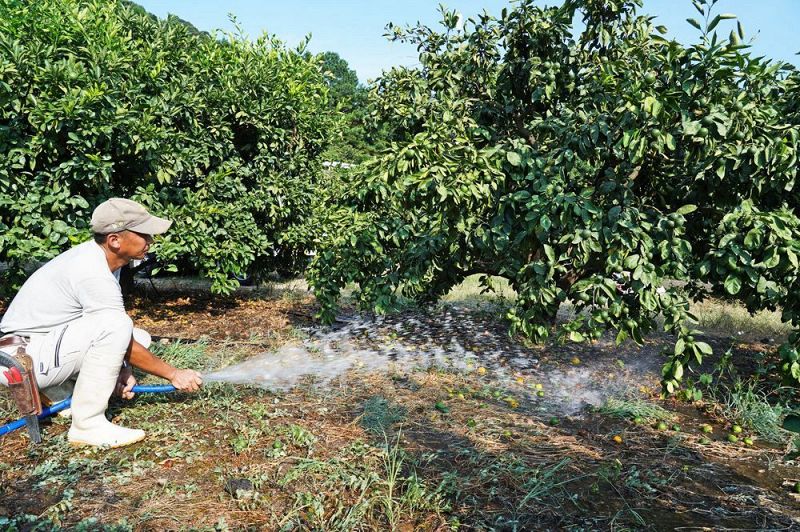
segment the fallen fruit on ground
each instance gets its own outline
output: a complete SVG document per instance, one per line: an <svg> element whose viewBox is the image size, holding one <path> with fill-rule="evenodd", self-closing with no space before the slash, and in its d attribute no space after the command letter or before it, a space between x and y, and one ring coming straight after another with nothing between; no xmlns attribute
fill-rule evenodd
<svg viewBox="0 0 800 532"><path fill-rule="evenodd" d="M732 430L733 433L736 434L740 434L742 431L742 427L738 425L733 425Z"/></svg>
<svg viewBox="0 0 800 532"><path fill-rule="evenodd" d="M543 397L545 396L545 392L543 390L539 390L537 393L538 398L539 397Z"/></svg>
<svg viewBox="0 0 800 532"><path fill-rule="evenodd" d="M644 422L644 418L638 416L633 419L633 421L636 425L641 424Z"/></svg>
<svg viewBox="0 0 800 532"><path fill-rule="evenodd" d="M662 422L661 422L657 425L657 429L661 431L667 430L668 427L666 423Z"/></svg>
<svg viewBox="0 0 800 532"><path fill-rule="evenodd" d="M729 434L727 437L727 441L731 443L735 443L738 442L738 438L737 436L733 434Z"/></svg>
<svg viewBox="0 0 800 532"><path fill-rule="evenodd" d="M747 437L743 440L746 445L753 445L753 441L752 438L748 437Z"/></svg>
<svg viewBox="0 0 800 532"><path fill-rule="evenodd" d="M486 368L481 366L477 369L477 373L480 375L484 375L487 373L487 369Z"/></svg>
<svg viewBox="0 0 800 532"><path fill-rule="evenodd" d="M709 434L713 432L713 428L711 425L705 424L701 426L702 433L703 432Z"/></svg>
<svg viewBox="0 0 800 532"><path fill-rule="evenodd" d="M623 440L621 436L617 435L616 435L612 438L615 443L619 444L623 443Z"/></svg>
<svg viewBox="0 0 800 532"><path fill-rule="evenodd" d="M504 403L505 401L507 405L512 408L516 408L519 406L519 402L515 399L511 397L506 397L508 398L504 398Z"/></svg>
<svg viewBox="0 0 800 532"><path fill-rule="evenodd" d="M800 494L800 481L799 481L794 484L793 489L794 493Z"/></svg>
<svg viewBox="0 0 800 532"><path fill-rule="evenodd" d="M549 424L553 426L555 426L559 424L560 422L560 420L556 417L551 417L549 421Z"/></svg>
<svg viewBox="0 0 800 532"><path fill-rule="evenodd" d="M571 363L574 365L578 365L582 362L581 361L578 357L574 357L571 359Z"/></svg>

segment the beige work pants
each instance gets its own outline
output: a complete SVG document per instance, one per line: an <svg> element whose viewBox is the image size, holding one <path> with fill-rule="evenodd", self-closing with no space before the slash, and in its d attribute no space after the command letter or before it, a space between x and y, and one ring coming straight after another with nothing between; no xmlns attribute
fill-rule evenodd
<svg viewBox="0 0 800 532"><path fill-rule="evenodd" d="M34 359L34 372L39 388L47 393L47 388L53 388L73 380L79 373L86 355L93 349L106 354L112 353L120 366L132 338L147 348L151 342L151 337L146 331L133 327L132 322L128 316L119 312L96 312L42 334L32 335L26 348L27 353ZM0 384L7 385L6 379L0 371ZM8 349L16 353L16 347ZM0 366L0 370L7 369Z"/></svg>

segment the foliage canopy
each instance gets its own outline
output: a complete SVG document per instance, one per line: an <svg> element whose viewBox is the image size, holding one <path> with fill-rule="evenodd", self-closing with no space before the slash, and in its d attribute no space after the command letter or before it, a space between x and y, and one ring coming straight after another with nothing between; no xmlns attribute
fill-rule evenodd
<svg viewBox="0 0 800 532"><path fill-rule="evenodd" d="M442 29L388 27L391 37L418 46L420 67L391 69L373 88L377 119L389 124L397 141L350 178L338 220L347 230L334 230L318 251L308 275L327 319L332 316L340 289L349 282L357 283L360 304L381 312L393 307L399 294L422 301L437 297L473 273L506 277L519 295L508 315L512 330L541 341L551 334L558 305L570 299L579 311L576 318L554 329L562 339L579 342L599 337L603 330L615 331L617 341L636 340L659 327L677 336L663 373L666 392L678 390L688 366L712 351L690 327L689 300L714 294L742 301L751 310L782 307L784 320L800 327L798 272L800 221L797 217L798 77L789 67L749 55L742 26L729 21L734 15L713 13L714 0L697 0L699 43L687 46L663 38L667 28L653 26L653 18L637 14L640 0L567 0L559 7L541 8L526 0L494 17L485 13L462 23L455 12L442 10ZM783 349L787 377L800 380L796 332ZM575 17L580 17L586 29L573 37ZM716 33L726 24L735 24L727 39Z"/></svg>
<svg viewBox="0 0 800 532"><path fill-rule="evenodd" d="M208 277L217 291L231 290L244 270L298 270L304 263L313 229L307 222L318 200L317 189L321 178L319 156L325 146L331 117L328 111L328 90L316 59L305 53L303 45L293 51L268 34L251 41L240 34L208 35L174 17L162 21L130 2L91 0L45 0L34 2L0 1L0 262L8 263L6 289L20 281L26 263L48 259L88 235L87 222L93 206L111 196L133 197L176 223L157 248L161 260Z"/></svg>

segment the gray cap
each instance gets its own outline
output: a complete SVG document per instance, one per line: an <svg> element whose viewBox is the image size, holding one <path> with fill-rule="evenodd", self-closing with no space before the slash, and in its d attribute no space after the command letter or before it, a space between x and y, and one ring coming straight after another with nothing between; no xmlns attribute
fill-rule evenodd
<svg viewBox="0 0 800 532"><path fill-rule="evenodd" d="M171 225L172 221L151 215L142 205L134 201L122 198L112 198L97 206L93 213L91 221L91 230L97 234L107 234L128 230L150 235L156 235L166 232Z"/></svg>

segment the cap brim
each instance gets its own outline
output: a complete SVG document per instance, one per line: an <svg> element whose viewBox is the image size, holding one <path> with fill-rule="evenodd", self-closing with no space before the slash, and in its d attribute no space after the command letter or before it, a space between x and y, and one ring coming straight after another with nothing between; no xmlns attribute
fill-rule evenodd
<svg viewBox="0 0 800 532"><path fill-rule="evenodd" d="M150 235L156 235L164 233L171 227L172 221L154 216L151 215L147 220L135 226L127 227L128 230Z"/></svg>

